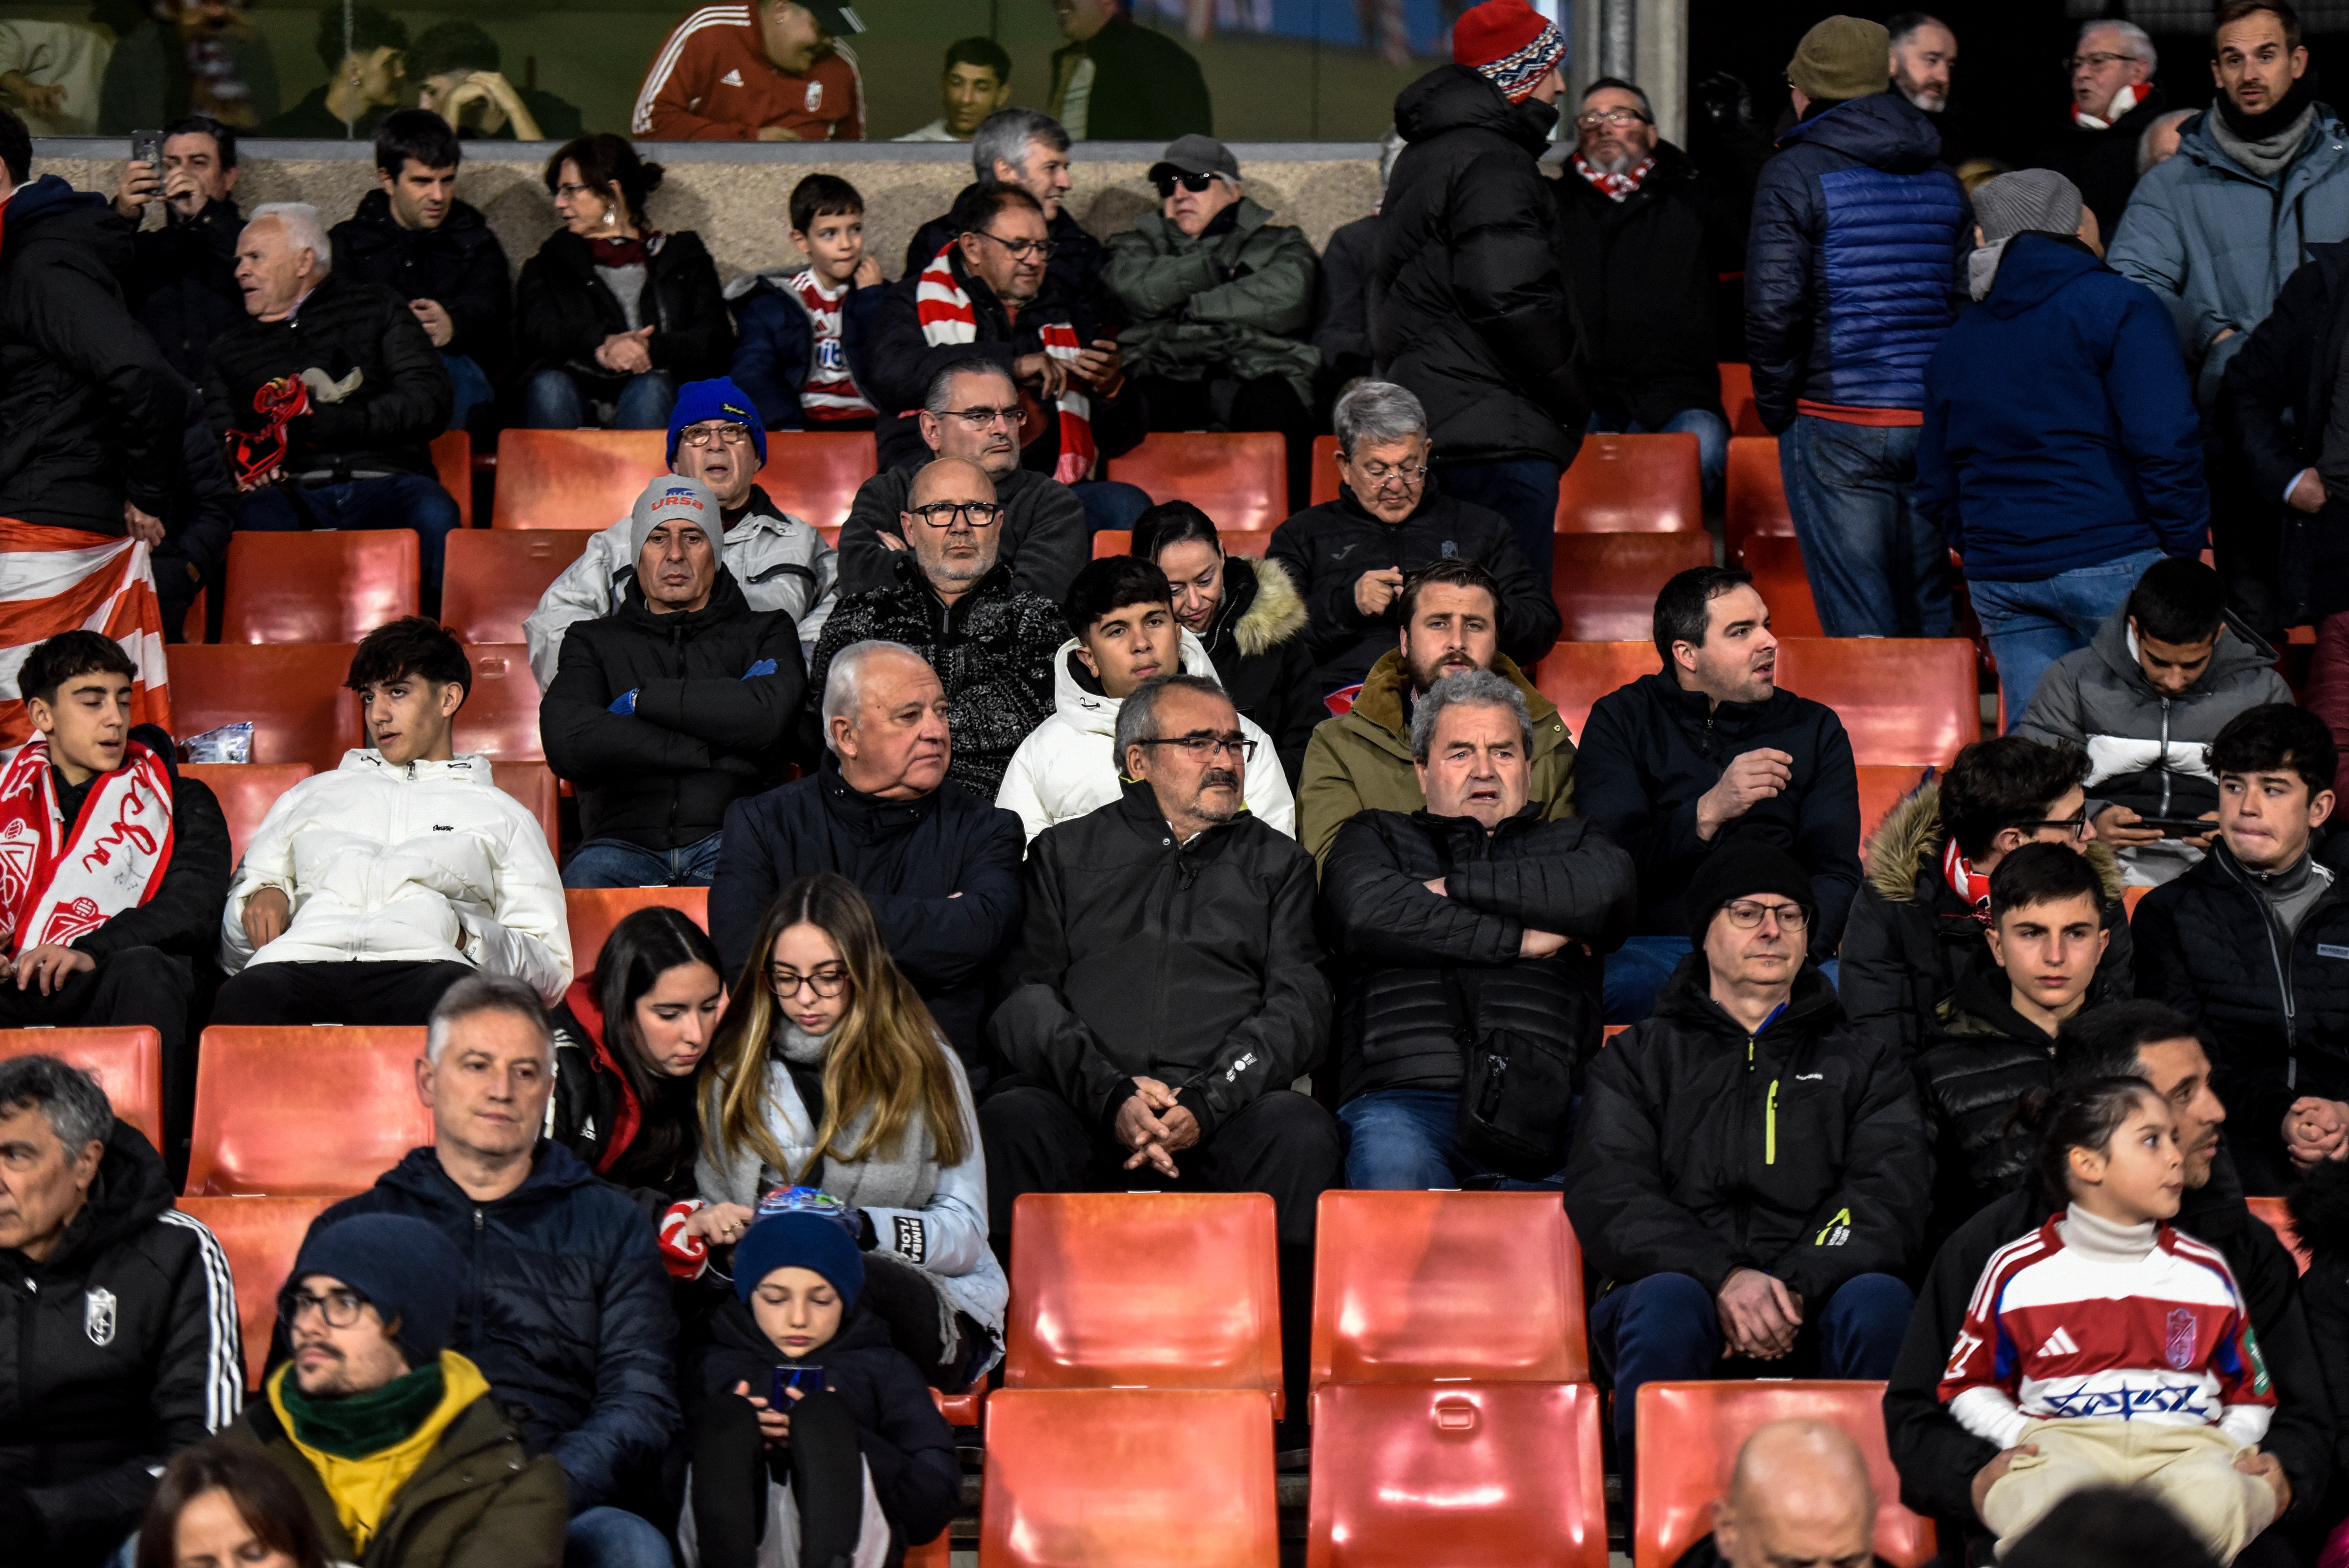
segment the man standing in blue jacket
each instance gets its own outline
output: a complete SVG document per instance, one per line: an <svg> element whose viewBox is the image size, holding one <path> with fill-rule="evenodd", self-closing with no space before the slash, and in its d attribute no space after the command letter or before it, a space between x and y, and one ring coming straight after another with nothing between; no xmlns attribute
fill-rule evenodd
<svg viewBox="0 0 2349 1568"><path fill-rule="evenodd" d="M2198 556L2206 542L2209 512L2195 408L2167 314L2152 293L2100 263L2094 219L2074 182L2049 170L2000 175L1973 192L1978 246L1969 260L1970 290L1980 304L1951 328L1926 369L1924 421L1918 444L1915 504L1961 556L1973 603L1998 662L2007 715L2019 719L2049 665L2089 645L2147 567L2165 555Z"/></svg>
<svg viewBox="0 0 2349 1568"><path fill-rule="evenodd" d="M1799 119L1758 177L1746 261L1747 341L1757 412L1778 438L1785 487L1820 620L1829 635L1945 636L1951 626L1951 580L1941 537L1910 505L1925 366L1957 311L1960 262L1971 244L1971 220L1964 193L1940 160L1940 138L1929 118L1890 88L1888 30L1877 23L1837 15L1806 34L1786 70Z"/></svg>

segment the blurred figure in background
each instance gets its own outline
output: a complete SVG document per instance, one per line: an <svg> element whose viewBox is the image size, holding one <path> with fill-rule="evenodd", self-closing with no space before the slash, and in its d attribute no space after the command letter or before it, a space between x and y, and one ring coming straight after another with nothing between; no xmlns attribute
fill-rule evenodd
<svg viewBox="0 0 2349 1568"><path fill-rule="evenodd" d="M977 36L959 39L947 46L942 75L943 115L916 130L894 139L898 141L970 141L985 120L1006 106L1010 93L1011 61L1007 52L990 37Z"/></svg>
<svg viewBox="0 0 2349 1568"><path fill-rule="evenodd" d="M308 94L297 105L262 124L258 134L277 139L371 139L384 116L406 101L406 51L409 40L406 24L389 12L368 5L347 10L343 4L331 4L320 10L316 51L326 67L326 82Z"/></svg>

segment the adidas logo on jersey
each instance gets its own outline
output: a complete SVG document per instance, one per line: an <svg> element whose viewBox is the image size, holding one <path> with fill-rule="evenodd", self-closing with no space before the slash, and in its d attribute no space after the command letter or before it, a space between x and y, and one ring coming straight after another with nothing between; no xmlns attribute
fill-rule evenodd
<svg viewBox="0 0 2349 1568"><path fill-rule="evenodd" d="M2059 1326L2040 1348L2036 1355L2042 1357L2053 1357L2079 1354L2079 1348L2063 1326Z"/></svg>
<svg viewBox="0 0 2349 1568"><path fill-rule="evenodd" d="M744 87L744 83L739 69L729 69L719 79L721 85L737 88Z"/></svg>

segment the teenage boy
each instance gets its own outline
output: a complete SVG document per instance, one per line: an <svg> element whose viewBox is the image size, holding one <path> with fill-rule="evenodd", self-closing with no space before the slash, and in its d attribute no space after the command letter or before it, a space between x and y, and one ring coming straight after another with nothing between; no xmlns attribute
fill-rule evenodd
<svg viewBox="0 0 2349 1568"><path fill-rule="evenodd" d="M874 428L875 408L860 388L856 367L870 343L886 289L878 263L865 251L863 198L854 185L833 175L817 173L800 181L790 198L791 242L810 259L806 267L760 273L730 288L740 335L729 377L752 397L766 429L866 430Z"/></svg>

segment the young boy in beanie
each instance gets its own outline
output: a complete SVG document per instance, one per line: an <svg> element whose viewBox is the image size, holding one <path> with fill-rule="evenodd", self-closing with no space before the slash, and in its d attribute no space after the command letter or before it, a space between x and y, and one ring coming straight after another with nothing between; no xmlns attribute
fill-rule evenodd
<svg viewBox="0 0 2349 1568"><path fill-rule="evenodd" d="M950 1431L915 1365L894 1347L880 1320L857 1309L865 1274L856 1239L835 1214L792 1205L801 1189L772 1196L733 1252L736 1300L719 1309L688 1390L701 1401L688 1419L691 1465L679 1542L688 1568L874 1568L944 1531L960 1501L960 1473Z"/></svg>

